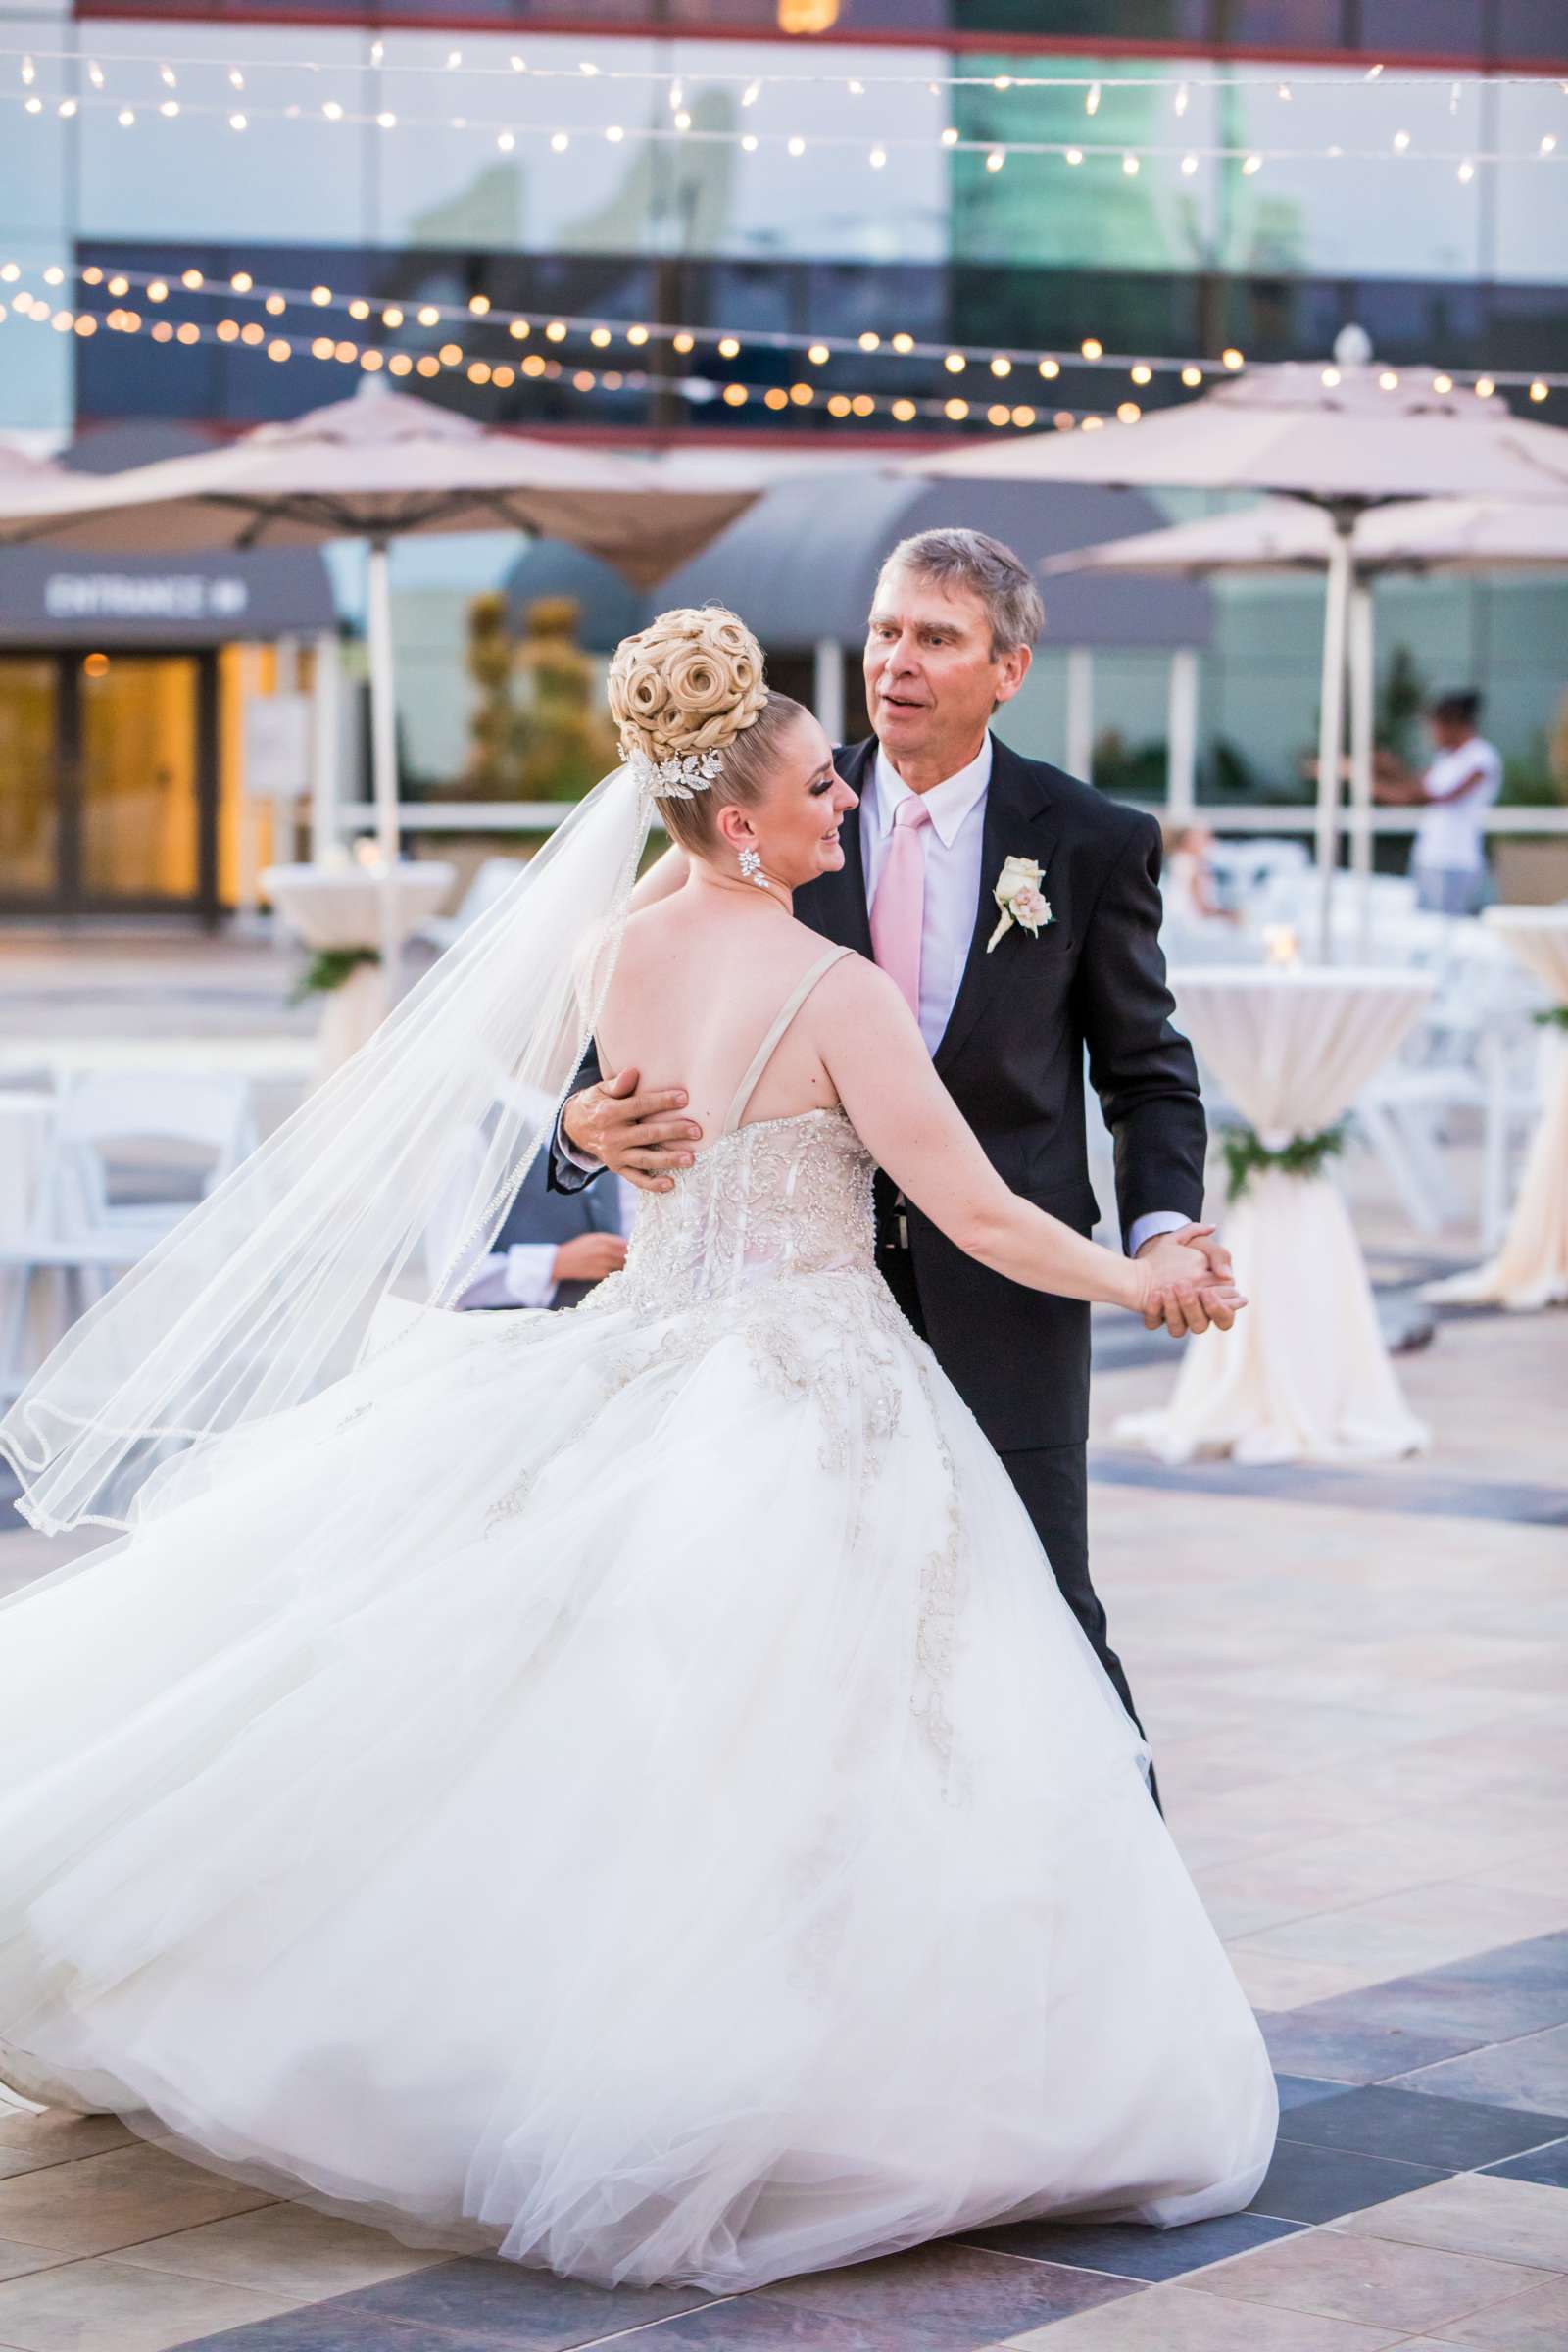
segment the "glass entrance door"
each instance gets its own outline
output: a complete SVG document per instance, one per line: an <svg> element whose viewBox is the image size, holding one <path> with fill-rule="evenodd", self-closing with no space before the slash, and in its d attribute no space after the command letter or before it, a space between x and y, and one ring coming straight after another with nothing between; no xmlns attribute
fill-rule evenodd
<svg viewBox="0 0 1568 2352"><path fill-rule="evenodd" d="M0 908L24 912L195 912L212 919L218 914L218 659L212 651L157 650L68 652L40 649L0 650Z"/></svg>
<svg viewBox="0 0 1568 2352"><path fill-rule="evenodd" d="M203 657L192 653L91 653L77 660L77 731L74 797L79 899L98 907L192 904L210 894L211 821L204 785Z"/></svg>
<svg viewBox="0 0 1568 2352"><path fill-rule="evenodd" d="M60 851L61 835L57 752L61 710L59 663L53 655L0 655L0 898L25 906L55 904L61 892Z"/></svg>

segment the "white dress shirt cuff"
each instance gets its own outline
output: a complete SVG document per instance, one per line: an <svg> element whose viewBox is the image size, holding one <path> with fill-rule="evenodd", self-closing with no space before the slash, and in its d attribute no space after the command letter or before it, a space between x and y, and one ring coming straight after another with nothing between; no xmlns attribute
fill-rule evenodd
<svg viewBox="0 0 1568 2352"><path fill-rule="evenodd" d="M1179 1230L1192 1221L1178 1212L1168 1211L1148 1212L1135 1220L1128 1235L1127 1253L1136 1257L1145 1243L1155 1236Z"/></svg>
<svg viewBox="0 0 1568 2352"><path fill-rule="evenodd" d="M513 1245L504 1254L494 1253L481 1260L459 1303L463 1310L481 1308L547 1308L553 1303L557 1287L554 1277L555 1243Z"/></svg>
<svg viewBox="0 0 1568 2352"><path fill-rule="evenodd" d="M560 1157L586 1174L597 1175L603 1173L604 1163L580 1152L567 1136L563 1122L558 1122L555 1140L556 1148Z"/></svg>

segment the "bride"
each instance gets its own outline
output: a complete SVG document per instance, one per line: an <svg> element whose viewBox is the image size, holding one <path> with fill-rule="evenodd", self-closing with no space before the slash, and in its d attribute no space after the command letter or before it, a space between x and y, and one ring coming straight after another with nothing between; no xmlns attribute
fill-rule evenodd
<svg viewBox="0 0 1568 2352"><path fill-rule="evenodd" d="M1005 1189L952 1104L894 984L793 919L790 890L837 864L849 792L810 714L764 688L756 641L728 613L670 613L619 648L611 678L626 763L581 807L498 908L413 992L366 1051L70 1334L0 1430L39 1527L105 1522L120 1539L13 1597L4 1629L8 1710L0 1736L0 2075L37 2101L114 2109L208 2165L435 2244L474 2247L593 2279L740 2289L1007 2219L1068 2213L1173 2224L1245 2206L1271 2155L1275 2092L1255 2024L1145 1786L1141 1742L1057 1590L1000 1461L873 1270L873 1163L966 1251L1012 1281L1145 1312L1150 1267L1106 1252ZM605 1067L683 1076L704 1141L671 1188L643 1198L625 1270L565 1315L445 1313L549 1127L591 1032ZM463 1251L413 1298L414 1243L480 1123L487 1142ZM639 909L631 888L655 807L691 857L679 893Z"/></svg>

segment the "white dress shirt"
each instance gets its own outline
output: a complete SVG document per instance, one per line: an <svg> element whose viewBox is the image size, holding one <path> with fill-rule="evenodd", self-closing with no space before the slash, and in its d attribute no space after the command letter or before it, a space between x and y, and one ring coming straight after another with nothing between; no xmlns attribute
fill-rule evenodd
<svg viewBox="0 0 1568 2352"><path fill-rule="evenodd" d="M977 759L922 796L931 821L918 834L924 857L925 892L922 929L919 1026L928 1050L934 1054L946 1030L964 971L982 892L985 803L993 765L993 740L988 731ZM880 745L865 780L860 812L862 854L868 906L872 905L893 833L898 803L910 794ZM1127 1239L1132 1255L1154 1235L1179 1229L1189 1221L1178 1212L1152 1211L1136 1220Z"/></svg>
<svg viewBox="0 0 1568 2352"><path fill-rule="evenodd" d="M1424 783L1428 795L1450 794L1473 773L1479 780L1456 801L1426 808L1419 819L1412 862L1417 868L1478 872L1485 866L1485 811L1497 801L1503 780L1503 763L1495 747L1477 735L1459 747L1439 753L1426 771Z"/></svg>
<svg viewBox="0 0 1568 2352"><path fill-rule="evenodd" d="M919 1026L928 1049L934 1055L952 1013L970 947L981 891L985 801L993 763L993 742L988 731L976 760L921 796L931 823L918 836L924 858L924 905L921 943ZM880 746L867 777L859 818L868 908L874 900L893 835L898 803L912 796Z"/></svg>

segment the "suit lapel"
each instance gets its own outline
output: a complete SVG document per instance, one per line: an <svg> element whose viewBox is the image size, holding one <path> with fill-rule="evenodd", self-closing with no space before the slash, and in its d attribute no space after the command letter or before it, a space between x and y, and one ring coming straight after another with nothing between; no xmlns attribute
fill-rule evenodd
<svg viewBox="0 0 1568 2352"><path fill-rule="evenodd" d="M938 1072L946 1076L995 994L1012 975L1012 957L1030 947L1029 936L1014 925L988 955L986 946L1000 915L992 891L1007 856L1031 857L1041 864L1049 897L1049 866L1059 833L1046 786L1037 771L996 739L984 817L981 885L965 967L950 1017L933 1061Z"/></svg>

